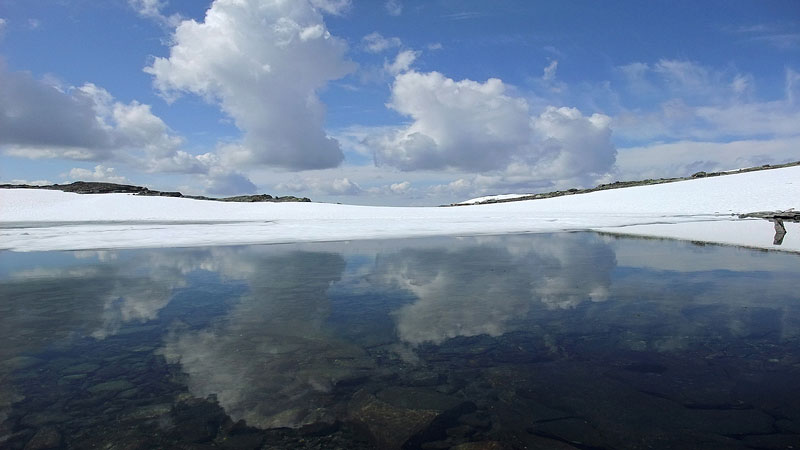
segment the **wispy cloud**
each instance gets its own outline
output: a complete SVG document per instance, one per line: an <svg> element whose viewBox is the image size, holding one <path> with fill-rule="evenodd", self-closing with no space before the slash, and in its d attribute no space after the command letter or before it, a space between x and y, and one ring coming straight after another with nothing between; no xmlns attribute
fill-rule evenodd
<svg viewBox="0 0 800 450"><path fill-rule="evenodd" d="M736 27L728 27L724 29L727 32L743 36L745 41L763 43L782 50L787 50L800 48L800 30L797 30L797 25L773 24L762 24L745 25Z"/></svg>
<svg viewBox="0 0 800 450"><path fill-rule="evenodd" d="M393 16L400 16L403 11L403 3L399 0L389 0L385 3L385 7L388 13Z"/></svg>
<svg viewBox="0 0 800 450"><path fill-rule="evenodd" d="M486 14L481 12L467 11L463 11L465 12L460 12L448 14L443 15L442 17L449 20L468 20L480 18L485 16Z"/></svg>

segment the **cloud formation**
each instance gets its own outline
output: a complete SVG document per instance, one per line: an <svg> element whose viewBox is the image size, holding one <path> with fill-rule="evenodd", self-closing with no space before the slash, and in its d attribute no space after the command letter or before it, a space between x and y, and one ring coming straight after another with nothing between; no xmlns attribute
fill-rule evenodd
<svg viewBox="0 0 800 450"><path fill-rule="evenodd" d="M522 175L529 181L539 178L564 179L603 173L613 167L616 151L611 141L610 118L600 113L585 117L578 109L549 107L534 115L525 99L511 94L511 89L499 79L490 79L483 83L470 80L456 81L437 72L420 73L411 69L396 75L389 107L412 119L411 125L371 138L371 143L375 151L375 159L378 164L392 166L406 171L455 169L473 173L491 173L509 176Z"/></svg>
<svg viewBox="0 0 800 450"><path fill-rule="evenodd" d="M183 18L178 14L167 15L163 14L162 10L166 5L166 1L160 0L128 0L128 4L141 16L155 21L159 24L163 26L173 27L178 25Z"/></svg>
<svg viewBox="0 0 800 450"><path fill-rule="evenodd" d="M125 161L141 169L153 171L199 172L190 165L163 167L165 161L177 158L196 159L179 149L184 140L172 131L159 117L152 113L150 106L134 101L126 104L118 101L106 90L89 82L79 87L61 87L35 79L27 72L9 72L0 68L0 140L3 153L26 158L60 158L72 160L101 162L110 160Z"/></svg>
<svg viewBox="0 0 800 450"><path fill-rule="evenodd" d="M402 41L396 37L391 37L387 38L377 32L374 32L367 35L362 38L362 44L365 50L371 53L379 53L391 48L402 46Z"/></svg>
<svg viewBox="0 0 800 450"><path fill-rule="evenodd" d="M394 16L400 16L403 11L403 3L399 0L387 0L384 5L389 15Z"/></svg>
<svg viewBox="0 0 800 450"><path fill-rule="evenodd" d="M123 176L117 175L114 168L98 165L92 170L81 168L74 168L69 171L69 177L74 180L87 181L99 181L115 183L126 183L128 180Z"/></svg>
<svg viewBox="0 0 800 450"><path fill-rule="evenodd" d="M155 85L167 98L174 99L182 93L196 94L219 106L245 134L241 144L220 153L224 163L238 167L260 164L295 170L327 168L339 165L344 158L338 142L326 134L323 128L325 109L316 93L330 81L340 78L354 70L355 65L344 57L348 47L344 41L333 36L327 30L320 11L341 13L349 2L327 0L282 2L249 0L216 0L208 10L204 22L184 21L176 28L168 58L157 57L145 71L153 75Z"/></svg>
<svg viewBox="0 0 800 450"><path fill-rule="evenodd" d="M755 79L751 74L728 70L717 70L691 61L662 59L654 63L636 62L618 68L624 79L621 95L630 95L634 99L649 98L656 107L645 111L622 109L614 119L615 133L629 141L629 147L621 150L618 163L620 176L625 179L668 176L684 176L699 171L725 170L767 164L781 163L797 159L796 148L800 133L796 124L800 122L800 107L797 103L798 74L790 68L785 70L784 97L766 101L757 99Z"/></svg>
<svg viewBox="0 0 800 450"><path fill-rule="evenodd" d="M365 191L355 182L346 177L340 178L325 179L318 177L306 178L278 184L274 187L279 191L294 192L309 192L336 195L359 195Z"/></svg>
<svg viewBox="0 0 800 450"><path fill-rule="evenodd" d="M106 90L92 83L86 83L79 87L61 87L34 78L27 72L9 72L0 67L0 151L7 155L31 159L61 159L102 163L115 162L134 169L152 173L176 173L200 175L210 194L249 193L255 191L255 186L241 174L224 164L220 157L213 153L194 155L182 149L184 139L172 131L161 118L152 113L151 106L134 101L127 103L119 102ZM113 173L113 169L101 164L92 171L85 169L74 169L67 175L73 179L119 182L128 180Z"/></svg>
<svg viewBox="0 0 800 450"><path fill-rule="evenodd" d="M466 238L450 244L449 248L404 249L396 253L380 254L372 278L375 282L395 286L413 293L417 300L393 311L399 340L414 346L428 342L439 344L453 337L482 335L497 336L527 326L532 313L545 309L549 310L573 308L584 302L601 302L608 298L611 272L616 265L614 251L594 236L568 234L545 237L492 237ZM466 276L464 261L471 261Z"/></svg>

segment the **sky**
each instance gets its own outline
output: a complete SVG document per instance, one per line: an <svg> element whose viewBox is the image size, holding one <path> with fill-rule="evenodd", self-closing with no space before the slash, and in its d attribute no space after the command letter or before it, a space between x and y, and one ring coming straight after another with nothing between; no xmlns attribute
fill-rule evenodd
<svg viewBox="0 0 800 450"><path fill-rule="evenodd" d="M796 1L658 1L286 0L3 0L0 4L0 183L65 183L77 180L117 182L215 196L256 193L307 196L316 201L380 205L439 205L491 194L542 192L614 181L689 175L700 170L723 170L800 160L800 4Z"/></svg>

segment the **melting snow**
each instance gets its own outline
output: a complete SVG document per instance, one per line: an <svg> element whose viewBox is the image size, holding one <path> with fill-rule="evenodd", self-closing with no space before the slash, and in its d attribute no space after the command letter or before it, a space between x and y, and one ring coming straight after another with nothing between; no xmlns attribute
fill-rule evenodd
<svg viewBox="0 0 800 450"><path fill-rule="evenodd" d="M462 235L589 230L621 234L674 238L800 252L800 225L787 222L787 234L781 246L773 245L774 224L762 219L737 219L736 214L758 211L800 208L800 167L785 168L662 184L603 191L546 199L495 204L452 207L378 207L309 203L230 203L163 197L148 197L125 194L77 194L46 190L26 189L0 190L0 249L19 251L65 250L302 242L449 235Z"/></svg>

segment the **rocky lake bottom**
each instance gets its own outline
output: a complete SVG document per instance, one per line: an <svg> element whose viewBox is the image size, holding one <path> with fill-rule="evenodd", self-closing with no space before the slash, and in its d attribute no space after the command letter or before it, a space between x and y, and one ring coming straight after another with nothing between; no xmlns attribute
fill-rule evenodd
<svg viewBox="0 0 800 450"><path fill-rule="evenodd" d="M783 449L800 447L800 255L676 241L611 237L587 232L281 245L81 252L0 253L0 449L92 448L105 449L591 449Z"/></svg>

